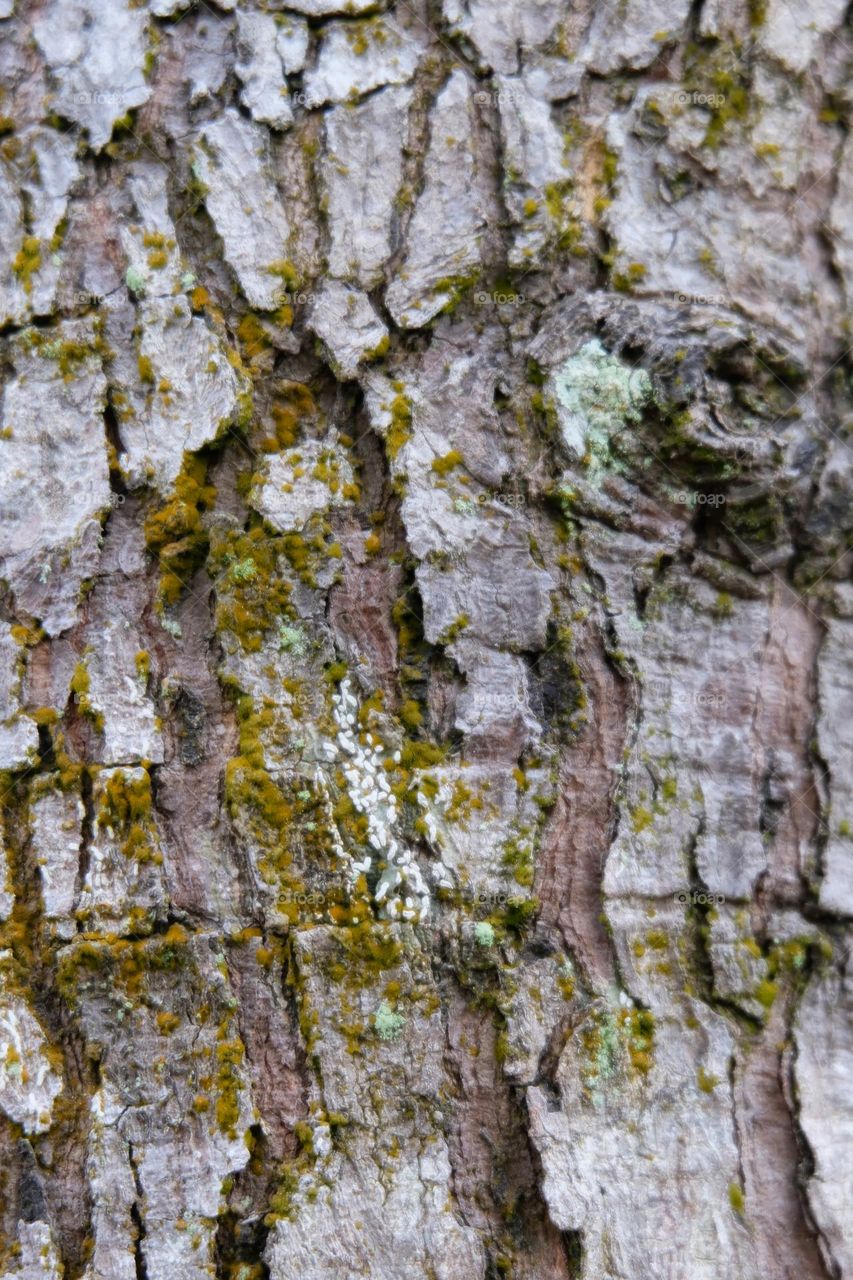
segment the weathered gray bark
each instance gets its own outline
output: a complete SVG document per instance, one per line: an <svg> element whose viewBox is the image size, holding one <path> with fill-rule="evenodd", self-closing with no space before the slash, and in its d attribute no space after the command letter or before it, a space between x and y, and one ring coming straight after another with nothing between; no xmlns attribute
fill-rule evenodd
<svg viewBox="0 0 853 1280"><path fill-rule="evenodd" d="M842 2L422 0L217 0L0 0L0 395L2 778L5 873L0 895L0 1276L102 1280L353 1280L639 1280L853 1280L853 861L853 716L848 304L853 284L853 151L847 137L851 38Z"/></svg>

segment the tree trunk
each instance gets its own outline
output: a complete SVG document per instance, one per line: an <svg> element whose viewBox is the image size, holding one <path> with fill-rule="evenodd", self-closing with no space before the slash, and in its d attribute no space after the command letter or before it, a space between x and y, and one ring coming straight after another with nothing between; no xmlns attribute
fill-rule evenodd
<svg viewBox="0 0 853 1280"><path fill-rule="evenodd" d="M846 138L850 41L842 0L689 1L384 0L0 0L0 240L0 458L3 831L7 870L0 900L0 1276L97 1280L641 1280L853 1280L853 985L848 944L853 901L853 717L848 293L853 289L853 150Z"/></svg>

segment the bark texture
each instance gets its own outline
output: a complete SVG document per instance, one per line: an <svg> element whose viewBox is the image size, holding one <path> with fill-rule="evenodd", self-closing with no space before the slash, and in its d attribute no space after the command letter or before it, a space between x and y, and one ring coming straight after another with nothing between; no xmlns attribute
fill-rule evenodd
<svg viewBox="0 0 853 1280"><path fill-rule="evenodd" d="M3 858L0 880L0 1277L56 1280L853 1280L853 727L849 308L853 274L850 34L843 0L397 0L0 0L0 686Z"/></svg>

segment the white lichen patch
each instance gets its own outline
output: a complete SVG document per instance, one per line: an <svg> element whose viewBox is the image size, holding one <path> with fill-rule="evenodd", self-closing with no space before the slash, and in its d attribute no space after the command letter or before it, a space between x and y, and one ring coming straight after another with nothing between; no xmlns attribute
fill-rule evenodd
<svg viewBox="0 0 853 1280"><path fill-rule="evenodd" d="M619 24L616 28L606 7L596 11L586 38L582 56L592 70L600 74L607 74L624 69L638 70L652 63L660 54L661 48L678 37L690 11L689 0L625 0L621 7Z"/></svg>
<svg viewBox="0 0 853 1280"><path fill-rule="evenodd" d="M10 993L0 993L0 1109L27 1134L41 1133L50 1127L53 1103L62 1089L61 1078L52 1066L47 1053L47 1041L38 1022L22 999Z"/></svg>
<svg viewBox="0 0 853 1280"><path fill-rule="evenodd" d="M756 34L758 44L790 71L796 74L804 72L821 46L821 38L834 29L843 19L846 7L842 0L817 0L808 6L792 7L781 0L769 0L764 21L759 27Z"/></svg>
<svg viewBox="0 0 853 1280"><path fill-rule="evenodd" d="M476 51L480 65L498 72L511 74L518 71L522 50L528 57L532 50L544 44L555 30L561 17L565 17L566 9L561 0L538 0L534 3L506 6L493 4L492 0L443 0L443 16L452 35L469 41Z"/></svg>
<svg viewBox="0 0 853 1280"><path fill-rule="evenodd" d="M397 801L392 792L385 767L386 751L369 740L372 736L360 730L358 722L358 704L347 677L332 698L333 717L338 729L335 740L324 744L328 763L339 762L346 781L348 795L358 813L367 817L367 849L359 860L351 863L352 880L363 874L368 875L378 870L380 874L373 893L374 900L383 918L413 922L423 920L429 915L431 896L428 886L412 853L395 834L399 818Z"/></svg>
<svg viewBox="0 0 853 1280"><path fill-rule="evenodd" d="M287 7L292 10L310 17L323 17L334 14L353 15L373 11L382 6L380 0L288 0Z"/></svg>
<svg viewBox="0 0 853 1280"><path fill-rule="evenodd" d="M182 258L167 200L167 171L159 164L143 161L132 165L127 186L133 209L120 233L126 262L125 283L135 302L135 307L122 292L109 300L105 331L109 354L108 372L122 445L119 462L129 487L151 484L163 494L169 492L180 470L185 452L194 452L213 439L239 416L248 395L248 382L230 360L222 326L206 313L194 314L197 280ZM201 299L206 300L206 291L199 289Z"/></svg>
<svg viewBox="0 0 853 1280"><path fill-rule="evenodd" d="M534 91L535 81L519 78L499 77L496 82L506 171L505 198L516 229L510 260L512 265L522 267L536 261L555 239L570 236L572 215L579 216L579 210L570 206L565 193L570 175L563 138L553 119L551 104L540 92Z"/></svg>

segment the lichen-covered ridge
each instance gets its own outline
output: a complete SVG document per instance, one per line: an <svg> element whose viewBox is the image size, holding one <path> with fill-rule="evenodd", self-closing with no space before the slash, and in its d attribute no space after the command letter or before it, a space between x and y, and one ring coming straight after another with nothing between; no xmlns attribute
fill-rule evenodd
<svg viewBox="0 0 853 1280"><path fill-rule="evenodd" d="M353 1280L637 1280L853 1280L853 1011L849 938L853 909L853 732L849 302L852 283L849 21L841 0L791 4L443 0L441 5L339 0L0 0L0 936L0 1280Z"/></svg>

